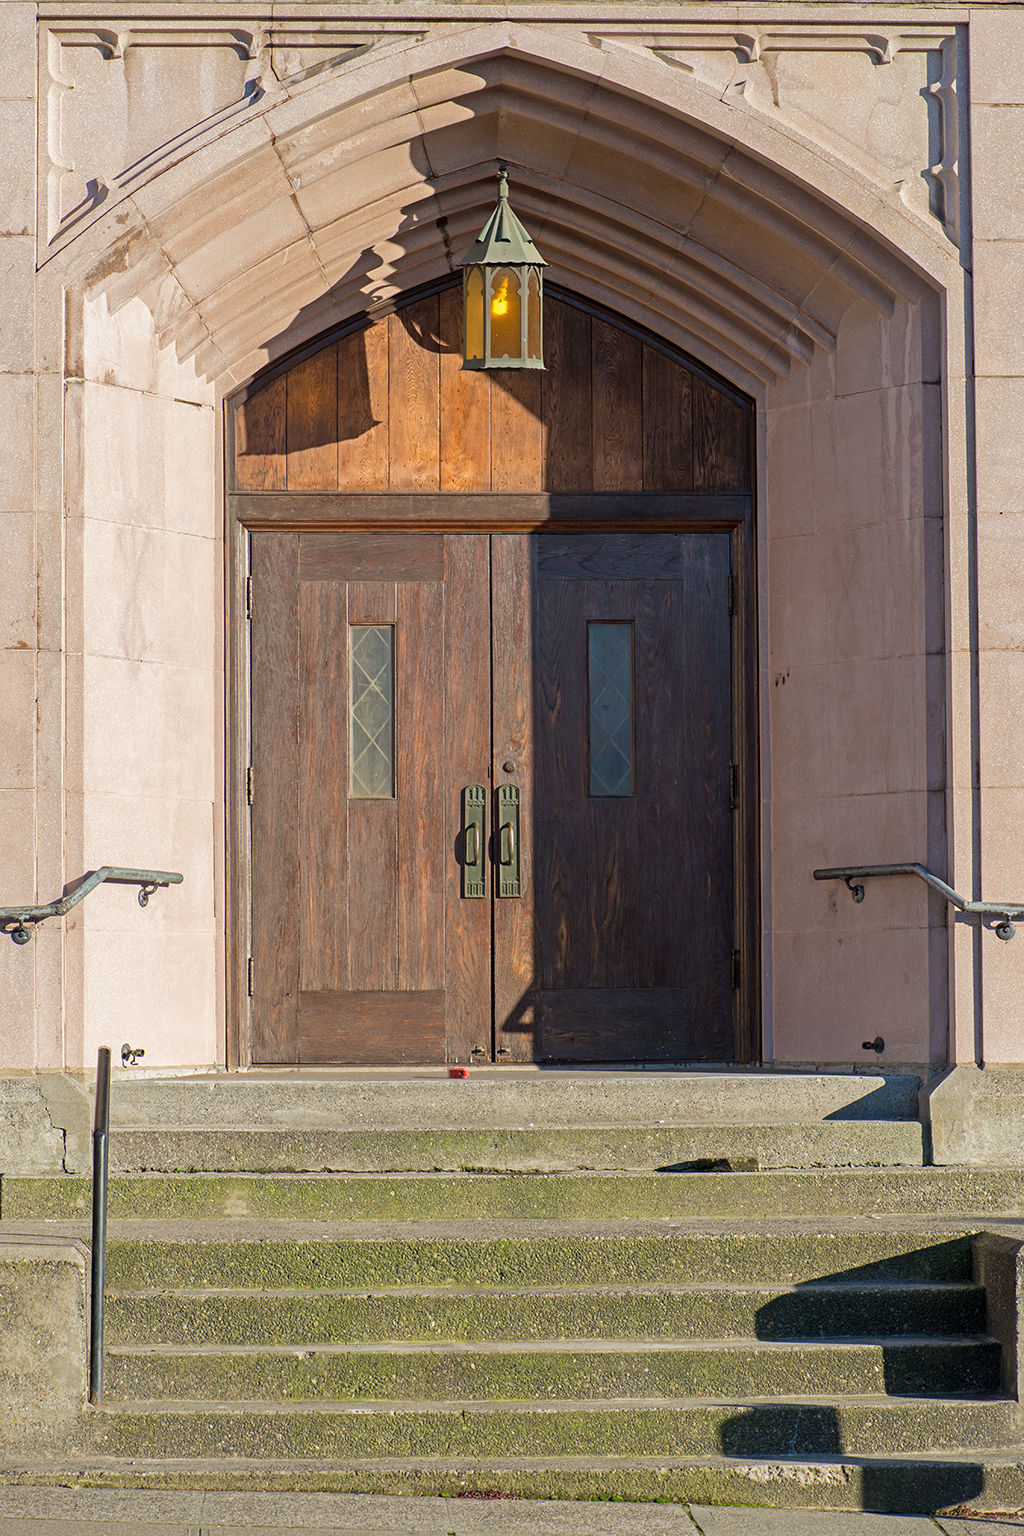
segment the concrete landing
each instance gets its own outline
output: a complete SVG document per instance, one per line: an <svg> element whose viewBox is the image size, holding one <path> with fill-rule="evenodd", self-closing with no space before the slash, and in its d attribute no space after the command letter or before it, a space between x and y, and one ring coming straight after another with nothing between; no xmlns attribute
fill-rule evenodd
<svg viewBox="0 0 1024 1536"><path fill-rule="evenodd" d="M753 1071L508 1068L471 1070L465 1079L450 1079L445 1068L343 1071L314 1073L287 1070L170 1078L134 1076L131 1070L115 1073L111 1099L111 1129L155 1129L245 1127L346 1130L455 1128L740 1125L792 1125L834 1120L885 1121L917 1120L920 1081L916 1074L802 1074Z"/></svg>
<svg viewBox="0 0 1024 1536"><path fill-rule="evenodd" d="M723 1506L356 1496L295 1495L12 1487L0 1490L0 1522L5 1536L215 1536L315 1536L518 1536L1011 1536L1023 1527L1014 1517L959 1519L818 1510L755 1509Z"/></svg>

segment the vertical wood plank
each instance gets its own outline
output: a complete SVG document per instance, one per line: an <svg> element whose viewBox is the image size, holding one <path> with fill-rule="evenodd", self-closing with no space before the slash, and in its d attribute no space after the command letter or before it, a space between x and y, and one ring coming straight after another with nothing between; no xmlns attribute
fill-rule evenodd
<svg viewBox="0 0 1024 1536"><path fill-rule="evenodd" d="M546 370L542 375L542 414L544 434L545 489L550 492L590 492L593 487L592 372L589 362L591 355L591 320L589 315L571 306L549 299L545 303L544 347Z"/></svg>
<svg viewBox="0 0 1024 1536"><path fill-rule="evenodd" d="M439 383L438 300L436 295L403 308L388 318L389 357L390 489L397 492L435 491L439 490Z"/></svg>
<svg viewBox="0 0 1024 1536"><path fill-rule="evenodd" d="M587 897L587 754L586 613L584 583L579 581L541 580L538 586L534 704L537 747L535 782L535 898L539 923L542 983L547 990L590 985L586 978L589 947L581 954L580 926Z"/></svg>
<svg viewBox="0 0 1024 1536"><path fill-rule="evenodd" d="M520 787L520 845L522 898L494 900L494 996L496 1052L499 1060L528 1061L536 1056L537 995L539 987L536 923L537 886L534 874L534 819L535 797L533 703L533 638L536 608L533 563L534 538L530 535L496 535L491 538L492 592L493 784L514 783ZM514 769L504 769L505 762L514 764Z"/></svg>
<svg viewBox="0 0 1024 1536"><path fill-rule="evenodd" d="M691 841L696 824L705 818L707 808L693 802L694 773L685 753L685 736L695 725L683 719L683 708L688 703L684 673L682 587L680 581L647 581L638 583L635 602L636 778L639 841L642 848L642 886L638 902L638 982L643 987L692 987L694 972L693 949L703 941L687 903L684 873L692 864Z"/></svg>
<svg viewBox="0 0 1024 1536"><path fill-rule="evenodd" d="M238 407L236 414L235 453L235 484L239 490L283 490L287 488L286 440L286 409L287 375L283 374L261 389Z"/></svg>
<svg viewBox="0 0 1024 1536"><path fill-rule="evenodd" d="M341 339L337 345L337 402L338 488L344 491L382 491L388 489L389 416L388 361L388 327L385 319Z"/></svg>
<svg viewBox="0 0 1024 1536"><path fill-rule="evenodd" d="M348 929L349 937L349 985L352 990L381 991L394 990L398 984L398 920L397 907L398 819L396 799L348 799L349 853ZM394 582L348 583L348 624L394 624L396 620L396 590ZM348 662L348 637L346 633L346 666ZM347 781L343 792L348 795Z"/></svg>
<svg viewBox="0 0 1024 1536"><path fill-rule="evenodd" d="M300 802L299 852L301 901L300 990L306 992L349 988L347 815L349 686L347 656L347 604L345 586L339 582L305 582L300 585L299 608L300 619L299 714Z"/></svg>
<svg viewBox="0 0 1024 1536"><path fill-rule="evenodd" d="M491 379L487 372L461 369L464 323L462 288L448 289L439 296L439 325L442 348L440 358L440 491L445 492L467 492L486 491L491 488L490 433Z"/></svg>
<svg viewBox="0 0 1024 1536"><path fill-rule="evenodd" d="M641 345L639 340L604 322L594 319L592 329L594 490L598 492L633 491L643 489L642 391L637 387L641 377Z"/></svg>
<svg viewBox="0 0 1024 1536"><path fill-rule="evenodd" d="M446 852L444 833L444 590L441 582L412 582L397 584L395 741L398 814L398 987L402 992L444 990L444 868Z"/></svg>
<svg viewBox="0 0 1024 1536"><path fill-rule="evenodd" d="M692 393L692 374L672 359L651 347L642 348L643 444L643 489L649 492L689 492L693 490Z"/></svg>
<svg viewBox="0 0 1024 1536"><path fill-rule="evenodd" d="M586 927L580 945L587 950L586 980L575 984L590 987L636 987L638 975L638 896L637 797L625 798L588 798L582 806L586 820L587 872L584 880ZM628 621L634 618L635 583L628 581L590 581L575 583L583 588L586 621ZM585 692L589 691L586 671L577 685ZM636 743L636 685L634 681L634 739ZM589 791L589 750L587 772ZM634 636L634 670L636 661Z"/></svg>
<svg viewBox="0 0 1024 1536"><path fill-rule="evenodd" d="M252 567L255 600L252 626L253 760L259 790L254 799L252 821L253 941L253 1059L261 1065L298 1061L296 1009L299 980L299 931L297 691L298 687L297 534L260 533L254 536Z"/></svg>
<svg viewBox="0 0 1024 1536"><path fill-rule="evenodd" d="M492 491L525 492L540 491L543 487L543 434L541 418L541 374L539 370L504 370L491 375L491 487Z"/></svg>
<svg viewBox="0 0 1024 1536"><path fill-rule="evenodd" d="M682 902L696 921L699 948L694 955L694 1017L700 1021L701 1059L731 1060L734 1052L733 999L730 970L734 933L734 878L733 819L729 798L729 765L732 754L731 621L728 614L729 534L688 535L681 540L684 557L682 588L683 624L680 758L687 766L683 813L687 819L687 857L683 866Z"/></svg>
<svg viewBox="0 0 1024 1536"><path fill-rule="evenodd" d="M292 368L288 373L287 406L288 486L290 490L337 490L337 355L335 346L329 346Z"/></svg>
<svg viewBox="0 0 1024 1536"><path fill-rule="evenodd" d="M749 490L751 485L750 452L750 412L702 378L695 376L693 382L693 430L694 490L711 492L735 492Z"/></svg>
<svg viewBox="0 0 1024 1536"><path fill-rule="evenodd" d="M473 782L488 786L491 743L490 692L490 593L489 540L486 535L446 536L445 679L445 712L449 762L446 793L446 930L447 1053L449 1061L471 1061L474 1046L482 1046L490 1056L492 1023L491 970L492 917L490 900L461 898L461 867L453 850L461 846L462 789ZM489 899L494 866L488 865L487 888ZM492 812L488 805L487 840L492 834Z"/></svg>

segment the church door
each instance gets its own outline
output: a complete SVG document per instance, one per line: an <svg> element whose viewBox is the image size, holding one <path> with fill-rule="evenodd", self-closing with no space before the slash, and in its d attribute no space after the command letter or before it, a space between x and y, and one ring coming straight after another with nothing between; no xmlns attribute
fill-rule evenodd
<svg viewBox="0 0 1024 1536"><path fill-rule="evenodd" d="M253 550L254 876L257 886L254 1009L262 1062L425 1062L539 1059L579 1061L729 1059L732 1048L732 863L729 536L721 533L482 534L309 532L258 535Z"/></svg>

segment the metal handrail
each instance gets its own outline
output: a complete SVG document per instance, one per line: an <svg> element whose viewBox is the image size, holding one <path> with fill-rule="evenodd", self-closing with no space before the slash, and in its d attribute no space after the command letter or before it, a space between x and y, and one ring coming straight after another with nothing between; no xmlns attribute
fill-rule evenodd
<svg viewBox="0 0 1024 1536"><path fill-rule="evenodd" d="M103 1346L107 1205L110 1070L111 1054L109 1047L101 1047L98 1051L93 1149L91 1281L90 1304L90 1338L89 1401L94 1404L101 1403L103 1392Z"/></svg>
<svg viewBox="0 0 1024 1536"><path fill-rule="evenodd" d="M993 928L998 938L1008 941L1014 937L1015 929L1012 919L1020 919L1024 914L1024 902L972 902L963 897L944 881L919 863L909 863L820 869L813 871L813 878L818 881L841 879L850 891L854 901L860 904L864 899L864 886L860 882L866 877L909 875L916 876L936 891L961 912L980 915L984 924L986 918L999 919L984 925Z"/></svg>
<svg viewBox="0 0 1024 1536"><path fill-rule="evenodd" d="M138 896L139 906L147 906L150 894L158 888L181 883L184 876L174 872L132 869L104 866L99 869L88 873L72 891L59 899L44 905L0 907L0 932L9 933L15 943L21 945L27 944L33 935L26 924L36 924L48 918L63 916L103 882L140 885Z"/></svg>

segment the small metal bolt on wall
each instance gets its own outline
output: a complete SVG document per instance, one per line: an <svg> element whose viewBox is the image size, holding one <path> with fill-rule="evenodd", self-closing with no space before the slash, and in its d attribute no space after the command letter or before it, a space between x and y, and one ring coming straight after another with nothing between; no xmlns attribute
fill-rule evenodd
<svg viewBox="0 0 1024 1536"><path fill-rule="evenodd" d="M543 369L543 269L547 264L508 202L508 169L502 164L498 171L498 201L488 221L460 265L464 272L464 370Z"/></svg>

